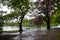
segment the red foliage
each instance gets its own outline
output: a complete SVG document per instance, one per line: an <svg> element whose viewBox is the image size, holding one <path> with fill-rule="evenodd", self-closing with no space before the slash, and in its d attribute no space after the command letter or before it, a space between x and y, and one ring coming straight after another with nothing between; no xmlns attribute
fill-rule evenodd
<svg viewBox="0 0 60 40"><path fill-rule="evenodd" d="M33 20L33 24L38 25L36 26L40 26L42 22L43 18L43 16L36 16Z"/></svg>

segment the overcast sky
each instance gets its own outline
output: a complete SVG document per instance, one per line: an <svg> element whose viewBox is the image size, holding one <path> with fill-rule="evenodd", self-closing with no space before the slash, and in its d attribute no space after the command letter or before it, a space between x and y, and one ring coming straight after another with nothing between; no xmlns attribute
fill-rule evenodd
<svg viewBox="0 0 60 40"><path fill-rule="evenodd" d="M0 10L7 11L7 13L10 13L11 9L7 9L9 8L7 6L3 6L1 3L0 6L1 7L2 7L2 9L0 8ZM31 2L36 2L38 0L31 0Z"/></svg>
<svg viewBox="0 0 60 40"><path fill-rule="evenodd" d="M3 7L1 8L0 9L0 11L4 10L2 11L7 11L7 13L6 14L2 14L4 15L9 14L11 10L10 8L9 10L7 6L3 6L0 2L0 7ZM31 2L36 2L38 0L31 0ZM29 17L28 16L24 17L28 19Z"/></svg>
<svg viewBox="0 0 60 40"><path fill-rule="evenodd" d="M7 6L2 6L4 5L0 4L0 8L1 6L0 11L4 10L2 11L7 11L7 13L10 13L10 8L9 10Z"/></svg>

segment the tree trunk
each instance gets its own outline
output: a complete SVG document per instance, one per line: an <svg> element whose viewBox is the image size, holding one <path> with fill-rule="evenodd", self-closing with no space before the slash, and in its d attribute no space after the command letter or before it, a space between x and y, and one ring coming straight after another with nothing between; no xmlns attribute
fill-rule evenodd
<svg viewBox="0 0 60 40"><path fill-rule="evenodd" d="M49 13L47 13L46 18L47 18L46 21L47 26L47 30L50 30L50 22Z"/></svg>
<svg viewBox="0 0 60 40"><path fill-rule="evenodd" d="M22 18L19 24L19 32L22 32Z"/></svg>
<svg viewBox="0 0 60 40"><path fill-rule="evenodd" d="M19 31L21 34L23 30L22 27L22 22L24 18L24 15L22 15L20 20L19 27Z"/></svg>
<svg viewBox="0 0 60 40"><path fill-rule="evenodd" d="M46 19L47 26L47 30L50 30L50 21L49 12L50 0L46 0L46 15L47 21Z"/></svg>

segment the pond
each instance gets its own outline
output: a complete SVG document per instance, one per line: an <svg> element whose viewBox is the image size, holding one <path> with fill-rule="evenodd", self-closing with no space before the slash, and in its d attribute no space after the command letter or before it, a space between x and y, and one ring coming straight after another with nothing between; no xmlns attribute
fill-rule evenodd
<svg viewBox="0 0 60 40"><path fill-rule="evenodd" d="M59 36L60 32L60 29L56 29L54 28L59 28L58 25L57 27L53 27L50 31L47 31L45 27L38 28L36 27L24 27L22 28L26 31L23 31L22 36L22 40L52 40L50 39L56 40L60 40L60 34ZM2 35L0 35L0 40L20 40L21 39L19 35L21 34L18 32L14 33L10 33L6 32L8 33L2 33ZM19 27L13 26L15 27L5 26L3 27L3 31L8 31L15 30L19 30ZM57 37L56 38L56 36L57 36ZM54 39L54 37L55 37L55 38Z"/></svg>
<svg viewBox="0 0 60 40"><path fill-rule="evenodd" d="M6 26L2 27L3 29L3 31L10 31L15 30L19 30L19 27L13 26ZM23 30L34 30L38 29L38 27L23 27ZM43 30L47 28L43 27L40 27L39 29L43 29Z"/></svg>
<svg viewBox="0 0 60 40"><path fill-rule="evenodd" d="M15 30L19 30L19 27L13 26L4 26L3 29L3 31L10 31ZM23 27L23 30L35 30L39 28L37 27ZM39 29L44 30L47 28L45 27L40 27ZM54 28L60 28L60 24L59 26L51 27Z"/></svg>

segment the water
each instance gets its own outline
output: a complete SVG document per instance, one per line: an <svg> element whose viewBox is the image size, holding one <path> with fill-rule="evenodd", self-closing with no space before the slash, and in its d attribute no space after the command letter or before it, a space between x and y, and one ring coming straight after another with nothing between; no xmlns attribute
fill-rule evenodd
<svg viewBox="0 0 60 40"><path fill-rule="evenodd" d="M33 34L31 31L42 30L46 30L46 28L42 27L43 28L31 27L23 27L23 31L24 29L23 34L29 35L30 32ZM19 27L13 26L4 26L3 29L3 31L10 31L19 30ZM13 33L7 32L3 32L2 35L19 35L19 32L14 33L13 31Z"/></svg>
<svg viewBox="0 0 60 40"><path fill-rule="evenodd" d="M52 33L53 37L55 35L55 33L53 34L52 32L47 32L46 28L45 27L37 28L37 27L23 27L23 30L26 30L22 32L22 40L45 40L46 38L47 37L47 40L49 39L48 37L50 37L50 36L47 37L47 34L50 34L51 35L51 33ZM11 35L10 40L20 40L21 39L19 35L21 34L19 32L16 32L16 33L2 33L2 35L8 35L9 36ZM12 30L19 30L19 27L13 26L12 28L11 26L5 26L3 27L3 31L12 31ZM53 27L53 28L60 28L58 25L57 27ZM12 38L12 35L17 35L17 36L15 36ZM51 38L52 38L52 35ZM4 38L6 38L4 37ZM54 31L53 31L54 32ZM56 31L55 32L56 32ZM60 32L60 31L59 31ZM7 40L7 39L6 40Z"/></svg>
<svg viewBox="0 0 60 40"><path fill-rule="evenodd" d="M39 30L43 30L42 29L35 27L22 27L24 28L22 29L26 31L23 31L22 36L23 35L22 39L25 40L29 40L27 39L32 40L35 39L31 37L35 35L35 33L34 32L39 29ZM3 35L7 36L5 35L9 36L12 35L10 36L16 35L18 35L10 40L20 40L19 35L21 34L18 32L14 33L6 32L5 33L3 32L2 35ZM19 27L13 26L4 26L3 29L3 31L9 31L15 30L19 30Z"/></svg>
<svg viewBox="0 0 60 40"><path fill-rule="evenodd" d="M3 31L10 31L15 30L19 30L19 27L13 26L6 26L2 27L3 29ZM27 30L31 28L30 27L23 27L23 30Z"/></svg>
<svg viewBox="0 0 60 40"><path fill-rule="evenodd" d="M13 26L6 26L2 27L3 29L3 31L10 31L15 30L19 30L19 27ZM38 29L45 30L47 28L43 27L40 28L36 27L23 27L23 30L34 30Z"/></svg>
<svg viewBox="0 0 60 40"><path fill-rule="evenodd" d="M10 31L15 30L19 30L19 28L15 26L14 27L8 26L4 26L3 29L3 31Z"/></svg>

